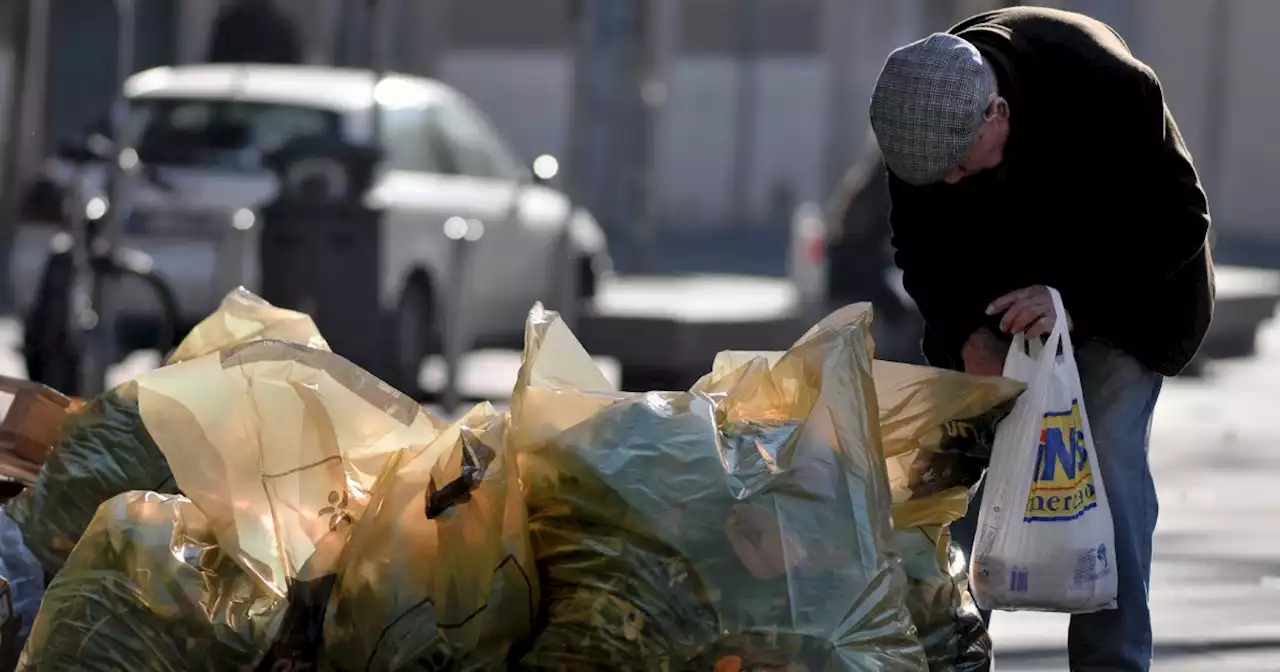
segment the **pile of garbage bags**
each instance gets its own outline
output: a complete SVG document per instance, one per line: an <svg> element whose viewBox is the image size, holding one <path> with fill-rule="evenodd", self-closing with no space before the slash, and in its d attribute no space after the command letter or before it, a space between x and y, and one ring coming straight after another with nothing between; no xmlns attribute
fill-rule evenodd
<svg viewBox="0 0 1280 672"><path fill-rule="evenodd" d="M274 307L240 289L190 335L164 366L102 396L70 414L35 485L6 505L0 526L6 544L0 563L27 587L26 613L34 616L18 670L572 670L977 670L990 663L990 642L965 585L964 559L949 541L945 526L964 514L967 492L985 469L995 428L1023 388L1012 381L874 360L868 304L834 312L785 352L724 352L690 391L633 393L616 391L556 314L536 305L529 317L524 358L508 412L482 403L450 423L332 352L307 316Z"/></svg>

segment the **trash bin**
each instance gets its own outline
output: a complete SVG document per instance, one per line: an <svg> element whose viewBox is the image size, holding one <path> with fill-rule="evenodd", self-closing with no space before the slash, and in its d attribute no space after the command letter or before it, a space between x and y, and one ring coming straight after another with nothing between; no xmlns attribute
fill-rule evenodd
<svg viewBox="0 0 1280 672"><path fill-rule="evenodd" d="M260 248L261 296L270 303L310 314L334 351L385 380L396 382L396 372L391 371L390 347L379 300L381 234L381 211L368 207L365 201L381 153L377 149L317 136L296 138L266 158L267 165L277 174L280 186L276 198L262 209Z"/></svg>

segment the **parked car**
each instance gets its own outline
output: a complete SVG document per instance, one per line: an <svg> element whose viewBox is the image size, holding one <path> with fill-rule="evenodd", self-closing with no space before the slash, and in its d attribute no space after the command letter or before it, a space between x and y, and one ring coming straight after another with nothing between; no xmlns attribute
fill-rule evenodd
<svg viewBox="0 0 1280 672"><path fill-rule="evenodd" d="M215 309L221 296L239 284L256 290L258 279L255 213L277 193L277 180L262 159L290 139L317 134L359 144L372 142L374 98L381 108L384 161L368 200L384 210L381 258L380 301L392 330L422 333L419 339L398 338L398 361L422 360L437 342L448 262L444 223L455 216L482 222L484 234L475 247L467 301L469 329L477 347L520 347L525 314L535 301L557 302L553 293L564 273L574 273L580 298L588 298L611 265L603 231L588 211L574 209L566 195L533 177L471 101L454 89L436 80L389 74L376 84L369 71L322 67L217 64L157 68L133 75L124 86L132 107L127 129L144 171L134 182L132 216L125 222L120 243L150 256L155 270L175 290L184 330ZM24 315L31 306L46 259L64 227L48 194L30 201L47 205L27 213L16 234L12 268L16 298ZM74 160L72 150L47 160L43 186L82 182L89 218L101 218L107 205L104 162ZM121 307L125 351L142 348L158 317L158 306L147 287L122 284L112 288L114 305ZM567 223L569 230L567 259L557 242ZM105 123L76 141L82 145L105 132Z"/></svg>

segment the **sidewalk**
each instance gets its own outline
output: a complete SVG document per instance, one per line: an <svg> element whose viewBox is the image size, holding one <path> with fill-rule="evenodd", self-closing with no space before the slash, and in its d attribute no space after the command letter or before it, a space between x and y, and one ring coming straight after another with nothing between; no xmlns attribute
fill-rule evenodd
<svg viewBox="0 0 1280 672"><path fill-rule="evenodd" d="M1280 670L1280 533L1280 412L1280 323L1272 323L1260 334L1258 358L1213 363L1204 380L1168 380L1157 409L1150 457L1160 496L1160 517L1156 539L1151 594L1157 671L1240 671ZM1065 649L1067 617L1053 614L996 613L992 625L999 672L1068 669Z"/></svg>

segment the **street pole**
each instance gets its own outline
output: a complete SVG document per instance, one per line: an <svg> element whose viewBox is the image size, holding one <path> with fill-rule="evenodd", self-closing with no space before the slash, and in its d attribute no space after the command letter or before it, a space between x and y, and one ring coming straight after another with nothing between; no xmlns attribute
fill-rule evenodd
<svg viewBox="0 0 1280 672"><path fill-rule="evenodd" d="M1205 128L1210 129L1204 174L1208 179L1209 203L1221 207L1221 199L1226 192L1225 170L1229 136L1228 109L1231 83L1230 60L1230 28L1232 20L1231 2L1219 1L1211 5L1211 23L1209 37L1209 60L1207 88L1205 99L1207 107ZM1211 249L1216 240L1217 227L1214 227L1210 241Z"/></svg>
<svg viewBox="0 0 1280 672"><path fill-rule="evenodd" d="M31 159L32 135L42 137L44 132L34 133L36 121L43 118L45 111L45 81L51 14L51 0L24 0L9 6L9 16L11 53L9 90L6 100L8 107L3 162L0 166L3 184L0 188L0 311L7 312L14 308L11 272L11 260L13 241L19 221L21 190L32 168L26 163Z"/></svg>
<svg viewBox="0 0 1280 672"><path fill-rule="evenodd" d="M745 228L751 217L751 179L754 175L756 110L758 97L757 38L757 0L737 0L738 11L736 25L738 46L737 61L737 77L731 195L731 210L735 219L734 228Z"/></svg>
<svg viewBox="0 0 1280 672"><path fill-rule="evenodd" d="M388 66L390 35L389 9L391 0L367 0L367 47L368 66L371 71L373 82L371 90L371 119L372 129L371 136L375 147L382 149L383 133L383 118L382 109L377 97L377 88L385 76Z"/></svg>
<svg viewBox="0 0 1280 672"><path fill-rule="evenodd" d="M589 0L570 0L568 12L570 63L568 142L561 171L568 207L557 237L551 265L551 290L555 297L554 304L551 308L559 313L563 322L571 328L576 325L578 295L576 270L569 261L572 249L571 240L572 221L586 194L587 182L584 178L588 147L588 128L593 116L591 108L587 80L587 65L592 35L590 17Z"/></svg>
<svg viewBox="0 0 1280 672"><path fill-rule="evenodd" d="M478 220L453 217L444 223L444 234L450 245L449 276L447 290L445 319L441 321L446 377L440 400L443 411L452 417L462 403L459 388L462 358L470 345L470 333L467 318L467 300L473 247L479 243L484 234L484 224Z"/></svg>
<svg viewBox="0 0 1280 672"><path fill-rule="evenodd" d="M635 271L648 272L654 237L656 181L654 161L657 121L666 96L665 84L660 77L656 54L657 48L657 3L653 0L637 0L639 6L637 10L636 33L633 37L636 48L634 73L636 109L642 117L636 142L636 156L634 177L636 185L636 206L631 228L635 258Z"/></svg>
<svg viewBox="0 0 1280 672"><path fill-rule="evenodd" d="M23 131L25 127L23 95L28 76L28 47L31 40L31 17L34 0L12 4L7 10L9 24L8 39L11 53L9 82L5 102L8 107L4 143L4 162L0 170L3 181L0 193L0 213L3 229L3 242L0 246L0 303L6 311L12 308L13 300L10 276L12 241L18 225L20 192L23 183L21 165Z"/></svg>
<svg viewBox="0 0 1280 672"><path fill-rule="evenodd" d="M81 395L96 396L105 390L106 370L115 360L116 321L115 306L111 304L112 297L106 288L107 268L113 258L118 237L131 212L131 178L139 160L128 133L130 106L123 85L134 69L136 34L136 0L115 0L117 11L117 64L116 97L111 108L111 122L114 150L109 170L108 199L109 207L96 232L86 231L85 242L90 243L89 258L95 271L90 274L91 309L80 316L79 327L89 329L81 357Z"/></svg>

